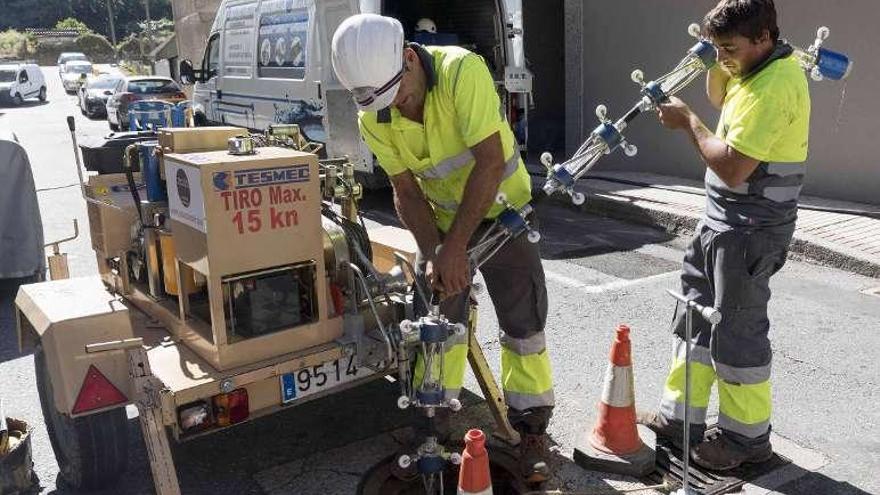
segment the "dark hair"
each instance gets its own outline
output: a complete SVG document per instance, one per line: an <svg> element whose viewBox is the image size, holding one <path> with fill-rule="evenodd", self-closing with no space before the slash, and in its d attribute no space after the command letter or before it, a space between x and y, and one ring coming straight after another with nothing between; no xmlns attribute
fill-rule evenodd
<svg viewBox="0 0 880 495"><path fill-rule="evenodd" d="M757 40L762 34L764 30L768 31L772 42L779 39L779 29L777 23L777 14L773 0L722 0L704 17L703 26L706 34L710 36L721 36L735 34L743 36L753 41Z"/></svg>

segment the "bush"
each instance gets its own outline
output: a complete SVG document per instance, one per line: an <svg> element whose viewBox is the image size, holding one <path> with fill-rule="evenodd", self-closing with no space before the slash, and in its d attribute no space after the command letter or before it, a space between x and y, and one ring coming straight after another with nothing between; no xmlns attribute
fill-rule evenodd
<svg viewBox="0 0 880 495"><path fill-rule="evenodd" d="M81 35L92 32L90 28L86 24L79 20L71 17L58 21L55 26L55 29L72 29L78 31Z"/></svg>
<svg viewBox="0 0 880 495"><path fill-rule="evenodd" d="M13 29L10 29L0 33L0 59L22 59L27 58L28 46L28 38L26 34L17 31Z"/></svg>
<svg viewBox="0 0 880 495"><path fill-rule="evenodd" d="M87 33L79 36L76 40L76 44L79 50L86 54L94 63L107 63L116 61L116 54L113 46L105 37L94 33Z"/></svg>
<svg viewBox="0 0 880 495"><path fill-rule="evenodd" d="M127 38L117 45L117 50L119 57L128 60L139 60L145 57L149 52L146 45L141 38L134 35L132 35Z"/></svg>

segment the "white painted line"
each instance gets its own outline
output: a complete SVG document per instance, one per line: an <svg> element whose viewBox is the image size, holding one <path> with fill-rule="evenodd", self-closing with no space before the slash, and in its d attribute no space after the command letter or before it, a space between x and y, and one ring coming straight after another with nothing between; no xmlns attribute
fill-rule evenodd
<svg viewBox="0 0 880 495"><path fill-rule="evenodd" d="M620 279L600 285L588 285L578 280L562 274L545 269L545 277L550 280L587 293L594 294L623 289L629 287L664 279L679 275L681 273L677 270L632 280Z"/></svg>

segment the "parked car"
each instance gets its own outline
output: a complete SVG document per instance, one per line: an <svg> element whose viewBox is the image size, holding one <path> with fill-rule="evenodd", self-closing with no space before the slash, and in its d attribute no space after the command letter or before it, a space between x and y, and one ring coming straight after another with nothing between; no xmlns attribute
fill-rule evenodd
<svg viewBox="0 0 880 495"><path fill-rule="evenodd" d="M93 73L93 67L91 62L78 60L75 60L64 63L64 71L61 77L63 86L66 92L73 93L77 91L84 80Z"/></svg>
<svg viewBox="0 0 880 495"><path fill-rule="evenodd" d="M6 65L0 65L0 100L13 103L19 105L23 103L25 99L37 97L41 101L46 101L46 85L43 74L39 67L34 64L10 64Z"/></svg>
<svg viewBox="0 0 880 495"><path fill-rule="evenodd" d="M59 76L62 76L65 70L65 64L70 61L89 61L88 57L84 54L80 52L62 52L59 56L57 60L57 64L59 68Z"/></svg>
<svg viewBox="0 0 880 495"><path fill-rule="evenodd" d="M142 100L160 100L176 104L187 99L186 95L172 78L158 76L133 76L123 78L118 82L113 93L108 99L106 105L107 119L111 130L124 130L128 128L128 107L131 102Z"/></svg>
<svg viewBox="0 0 880 495"><path fill-rule="evenodd" d="M101 115L106 115L106 104L108 99L112 94L121 79L121 76L106 74L89 78L80 88L78 93L79 105L82 113L90 117Z"/></svg>

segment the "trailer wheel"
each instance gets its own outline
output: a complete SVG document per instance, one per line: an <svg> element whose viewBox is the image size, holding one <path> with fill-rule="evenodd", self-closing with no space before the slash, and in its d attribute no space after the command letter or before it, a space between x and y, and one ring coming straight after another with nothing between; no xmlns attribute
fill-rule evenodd
<svg viewBox="0 0 880 495"><path fill-rule="evenodd" d="M61 478L72 487L78 489L85 488L90 489L106 487L115 483L126 470L128 455L127 416L124 408L118 408L86 416L73 418L56 410L54 403L52 386L42 347L37 345L34 356L36 379L43 414L49 437L60 471Z"/></svg>

